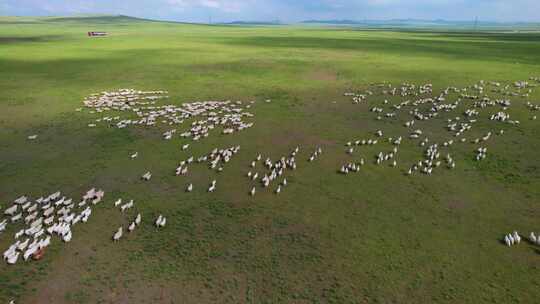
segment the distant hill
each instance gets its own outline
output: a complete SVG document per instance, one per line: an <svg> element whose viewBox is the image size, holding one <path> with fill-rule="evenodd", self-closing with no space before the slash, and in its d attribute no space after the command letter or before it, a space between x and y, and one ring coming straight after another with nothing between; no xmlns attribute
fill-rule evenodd
<svg viewBox="0 0 540 304"><path fill-rule="evenodd" d="M124 15L74 15L72 16L0 16L0 24L25 24L48 23L54 23L79 24L112 25L124 24L125 25L135 23L164 23L187 24L194 24L192 23L176 21L160 20L141 18Z"/></svg>
<svg viewBox="0 0 540 304"><path fill-rule="evenodd" d="M77 16L7 16L0 16L0 24L25 24L48 23L74 23L97 24L122 24L140 22L162 22L154 20L121 15L79 15Z"/></svg>
<svg viewBox="0 0 540 304"><path fill-rule="evenodd" d="M284 25L278 21L269 21L271 22L265 21L232 21L234 22L229 22L217 23L215 24L226 25Z"/></svg>
<svg viewBox="0 0 540 304"><path fill-rule="evenodd" d="M350 25L359 24L363 24L363 22L351 20L344 19L342 20L306 20L301 22L301 23L312 24L343 24Z"/></svg>
<svg viewBox="0 0 540 304"><path fill-rule="evenodd" d="M406 29L427 29L431 28L446 29L456 29L461 30L475 28L487 30L497 29L506 30L531 30L536 31L540 29L540 23L514 22L500 22L465 20L461 21L452 21L439 19L435 20L407 19L373 20L361 20L341 19L315 20L307 20L292 24L300 24L316 26L345 26L362 28L362 27L378 29L397 29L401 28ZM205 23L195 23L175 21L157 20L135 17L124 15L77 15L73 16L50 16L46 17L22 16L0 16L0 24L24 24L47 23L68 23L105 25L108 24L120 24L160 22L182 24L192 24L209 25ZM211 25L251 26L265 26L288 25L279 21L239 21L215 23Z"/></svg>
<svg viewBox="0 0 540 304"><path fill-rule="evenodd" d="M482 27L509 27L538 26L538 23L512 22L503 22L481 21L468 20L456 21L452 21L439 19L435 20L409 19L372 20L365 20L361 21L357 20L337 19L332 20L305 20L300 23L307 24L338 25L360 26L379 27L459 27L471 27L475 26Z"/></svg>

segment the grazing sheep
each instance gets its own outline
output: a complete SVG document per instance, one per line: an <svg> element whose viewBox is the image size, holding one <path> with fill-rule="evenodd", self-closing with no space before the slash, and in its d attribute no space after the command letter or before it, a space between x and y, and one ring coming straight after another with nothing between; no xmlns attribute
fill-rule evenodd
<svg viewBox="0 0 540 304"><path fill-rule="evenodd" d="M17 210L18 206L19 205L14 205L9 208L7 208L4 212L4 214L8 215L13 216Z"/></svg>
<svg viewBox="0 0 540 304"><path fill-rule="evenodd" d="M216 180L213 180L208 190L208 192L214 192L216 188Z"/></svg>
<svg viewBox="0 0 540 304"><path fill-rule="evenodd" d="M4 259L7 259L15 253L17 248L20 243L20 241L15 242L17 243L11 245L3 254Z"/></svg>
<svg viewBox="0 0 540 304"><path fill-rule="evenodd" d="M120 207L121 211L124 212L129 209L133 207L134 206L134 202L135 201L131 200L129 202L125 204Z"/></svg>
<svg viewBox="0 0 540 304"><path fill-rule="evenodd" d="M63 235L62 240L65 242L70 242L72 238L72 234L71 230L68 230L66 234Z"/></svg>
<svg viewBox="0 0 540 304"><path fill-rule="evenodd" d="M150 172L146 172L141 178L146 181L149 181L151 179L152 175Z"/></svg>
<svg viewBox="0 0 540 304"><path fill-rule="evenodd" d="M7 220L3 220L5 221L0 222L0 232L3 232L6 228L7 224Z"/></svg>
<svg viewBox="0 0 540 304"><path fill-rule="evenodd" d="M9 255L7 259L7 263L11 265L16 263L18 258L20 254L19 252L14 252L13 254Z"/></svg>
<svg viewBox="0 0 540 304"><path fill-rule="evenodd" d="M34 255L39 248L37 245L30 245L26 251L25 251L23 255L23 259L26 261L33 255Z"/></svg>
<svg viewBox="0 0 540 304"><path fill-rule="evenodd" d="M113 241L119 241L123 234L123 228L121 227L119 227L117 231L113 236Z"/></svg>
<svg viewBox="0 0 540 304"><path fill-rule="evenodd" d="M11 217L11 222L13 223L19 221L22 217L22 213L20 213L16 215Z"/></svg>
<svg viewBox="0 0 540 304"><path fill-rule="evenodd" d="M507 234L504 239L506 244L508 245L506 246L510 246L514 245L515 241L512 235L511 234Z"/></svg>
<svg viewBox="0 0 540 304"><path fill-rule="evenodd" d="M27 238L26 240L18 245L17 248L20 251L24 251L27 247L29 243L30 239L31 238Z"/></svg>
<svg viewBox="0 0 540 304"><path fill-rule="evenodd" d="M161 215L159 215L155 222L156 227L164 227L166 223L166 218Z"/></svg>
<svg viewBox="0 0 540 304"><path fill-rule="evenodd" d="M130 232L131 232L135 229L136 225L135 222L133 222L129 225L128 230Z"/></svg>
<svg viewBox="0 0 540 304"><path fill-rule="evenodd" d="M516 244L519 244L521 240L521 238L518 233L517 231L514 231L512 236L513 236L514 241L515 239Z"/></svg>
<svg viewBox="0 0 540 304"><path fill-rule="evenodd" d="M529 239L531 243L536 244L537 242L537 238L535 234L533 233L535 232L531 232L529 236Z"/></svg>

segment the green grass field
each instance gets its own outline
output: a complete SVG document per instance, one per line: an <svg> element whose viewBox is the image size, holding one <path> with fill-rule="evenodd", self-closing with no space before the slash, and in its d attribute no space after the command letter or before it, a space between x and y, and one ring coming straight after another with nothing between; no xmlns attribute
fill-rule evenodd
<svg viewBox="0 0 540 304"><path fill-rule="evenodd" d="M473 144L455 149L456 170L439 170L431 176L405 176L402 171L421 156L424 149L411 142L404 144L403 161L395 168L373 166L372 156L389 146L368 148L360 153L370 163L359 173L345 176L335 173L341 164L354 158L345 153L345 143L351 139L371 136L378 128L395 136L409 134L400 122L376 121L370 103L354 104L342 93L366 89L371 82L433 84L435 92L448 86L467 86L480 80L508 82L540 76L540 33L432 31L392 31L290 26L262 27L212 26L144 21L125 17L65 18L32 18L0 17L0 210L22 194L36 197L59 190L77 199L92 186L105 189L105 202L97 207L88 223L74 228L74 239L67 244L55 239L40 262L0 263L0 302L33 303L538 303L540 296L540 247L526 243L511 248L501 245L501 237L512 230L540 232L540 128L525 107L526 98L513 98L511 113L522 124L507 128L506 134L487 144L489 151L486 161L474 162ZM256 100L254 127L230 136L217 135L191 144L189 151L180 151L185 139L162 140L161 134L168 127L115 129L101 125L88 129L87 124L98 117L86 111L77 112L84 98L92 93L123 88L169 91L169 104L203 100ZM289 176L290 185L279 195L262 190L254 197L247 196L251 185L245 177L250 162L259 152L276 160L299 145L298 169ZM241 145L241 149L222 173L214 173L202 165L194 167L187 178L174 176L174 168L181 159L231 145ZM127 225L137 211L143 213L143 226L116 244L110 238L119 225ZM136 200L136 207L123 215L111 203L119 197ZM12 242L17 225L11 225L0 236L2 253ZM168 225L158 232L151 222L160 212L168 217ZM424 129L444 134L443 124L430 121L417 123ZM308 155L320 144L325 151L317 162L307 163ZM110 31L107 38L87 38L87 31ZM205 191L211 179L218 179L218 191L210 194ZM148 183L140 181L140 175L151 169L154 176ZM540 104L540 89L527 99ZM197 186L191 194L184 191L188 181ZM478 137L490 127L470 131ZM140 152L137 160L128 159L133 150ZM34 142L26 139L31 133L40 135Z"/></svg>

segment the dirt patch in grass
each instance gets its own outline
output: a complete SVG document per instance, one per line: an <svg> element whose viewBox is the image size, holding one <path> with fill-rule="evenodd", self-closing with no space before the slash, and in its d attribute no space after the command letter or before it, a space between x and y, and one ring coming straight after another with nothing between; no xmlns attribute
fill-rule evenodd
<svg viewBox="0 0 540 304"><path fill-rule="evenodd" d="M330 82L337 81L338 77L337 73L334 71L319 69L318 69L307 74L307 79L312 80L324 82Z"/></svg>
<svg viewBox="0 0 540 304"><path fill-rule="evenodd" d="M460 200L453 200L448 203L448 208L451 210L455 210L457 211L462 210L468 207L468 206L467 202Z"/></svg>
<svg viewBox="0 0 540 304"><path fill-rule="evenodd" d="M291 151L297 146L301 147L300 148L300 153L312 153L316 146L333 146L337 144L337 142L333 140L326 139L312 135L303 131L299 130L294 130L291 129L287 130L283 130L283 134L276 134L269 140L269 144L273 146L284 147L289 147ZM278 155L272 156L277 157ZM278 132L276 129L276 133Z"/></svg>

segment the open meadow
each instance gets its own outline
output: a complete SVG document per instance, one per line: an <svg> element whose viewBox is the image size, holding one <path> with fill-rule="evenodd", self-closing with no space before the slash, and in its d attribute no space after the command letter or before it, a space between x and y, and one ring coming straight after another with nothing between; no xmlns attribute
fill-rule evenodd
<svg viewBox="0 0 540 304"><path fill-rule="evenodd" d="M104 190L103 201L93 205L89 221L72 226L68 243L54 233L40 260L23 259L23 250L15 264L0 263L0 303L202 303L538 303L540 298L540 245L529 242L529 232L540 233L540 119L540 77L540 33L360 29L341 27L293 26L223 26L157 22L120 16L79 18L40 18L0 17L0 223L6 218L5 230L0 233L1 253L15 243L14 235L26 226L24 217L13 223L5 211L23 194L32 201L58 191L75 202L73 209L82 212L81 197L91 188ZM166 91L154 104L135 104L120 111L83 103L91 94L121 90ZM225 135L218 122L197 140L188 134L193 122L213 117L240 119L244 128ZM202 101L229 101L199 115L173 116ZM226 163L211 151L241 146ZM519 245L506 246L504 236L517 230L523 239ZM149 114L157 117L155 124L133 124ZM132 233L127 229L138 213L143 219ZM87 37L87 31L107 31L108 37ZM114 201L135 202L122 213ZM201 156L216 157L222 161L212 169L210 159L198 161ZM167 115L154 115L160 105L170 105ZM153 225L160 214L168 219L163 227ZM121 225L124 234L117 242L111 239ZM152 176L147 182L140 177L148 171ZM131 118L122 128L117 123ZM249 113L239 118L234 113Z"/></svg>

